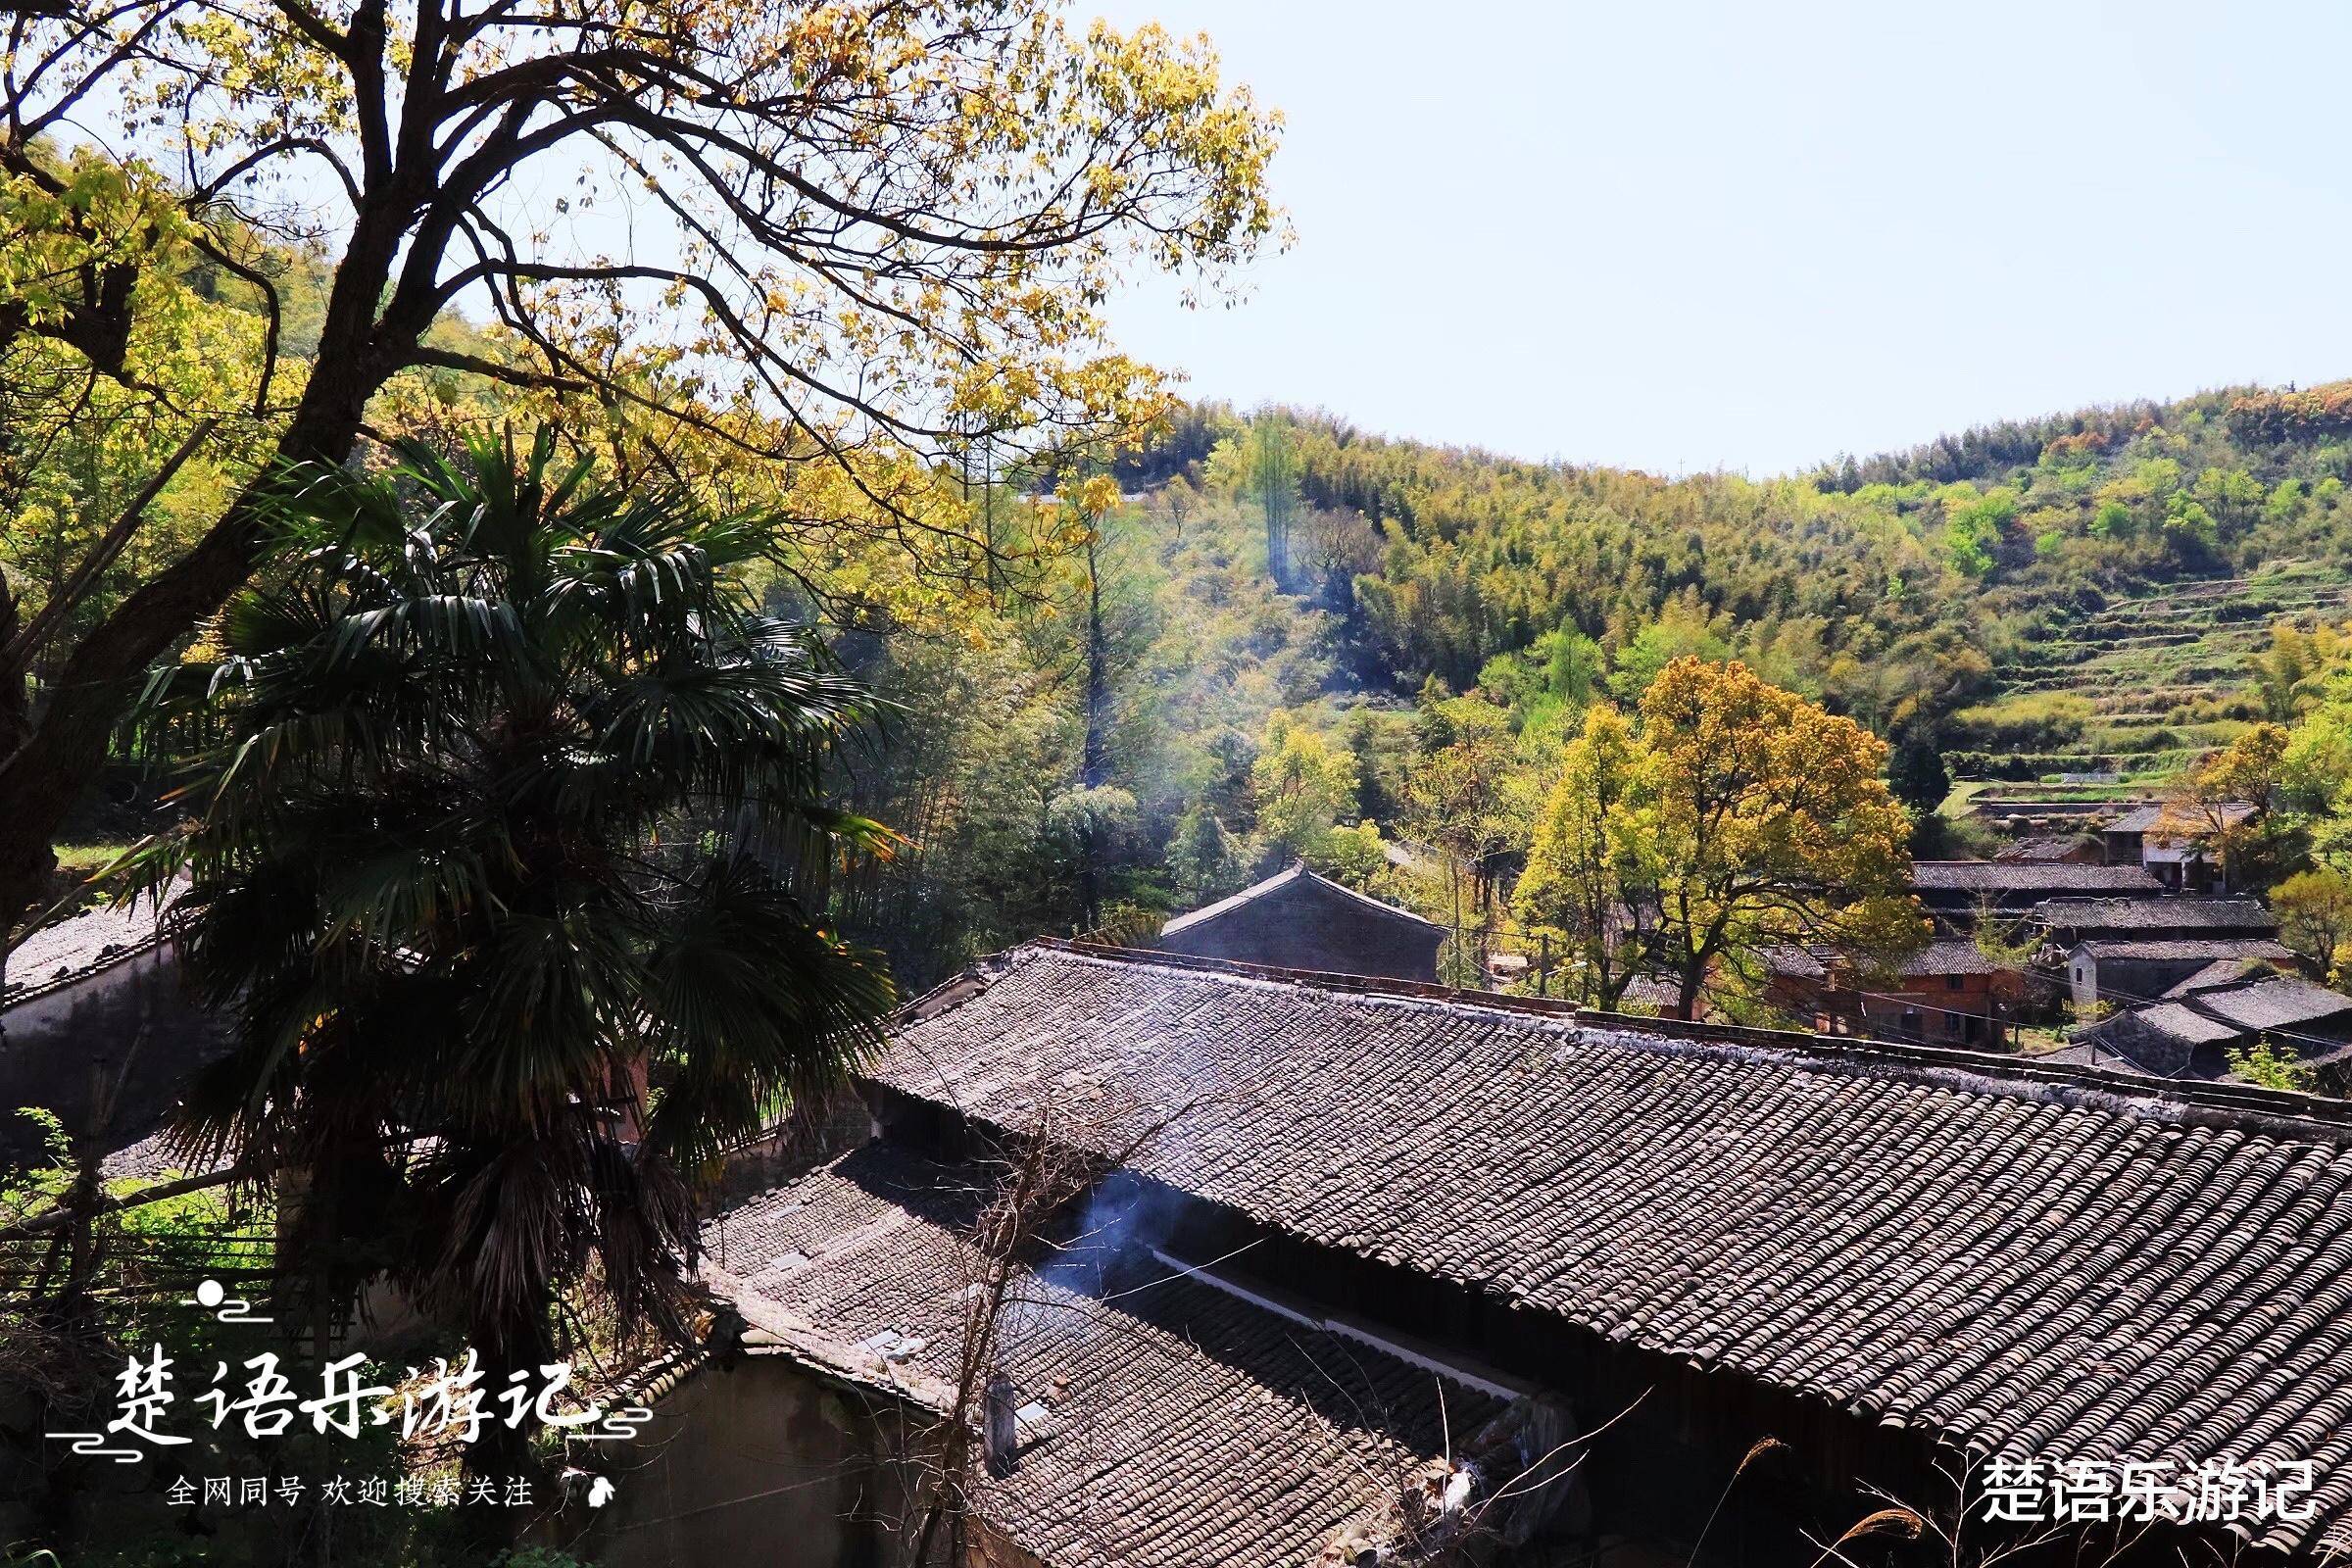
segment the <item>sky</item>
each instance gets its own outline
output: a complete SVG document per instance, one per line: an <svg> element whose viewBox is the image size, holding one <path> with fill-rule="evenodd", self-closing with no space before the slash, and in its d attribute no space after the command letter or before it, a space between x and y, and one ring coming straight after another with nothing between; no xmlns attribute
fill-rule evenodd
<svg viewBox="0 0 2352 1568"><path fill-rule="evenodd" d="M1188 373L1191 396L1324 408L1367 431L1669 473L1722 467L1765 474L1914 444L1981 422L2247 382L2305 383L2352 375L2352 205L2339 74L2352 43L2352 6L2233 1L2012 4L1506 3L1494 0L1097 0L1108 20L1210 34L1235 78L1288 118L1272 182L1298 232L1295 246L1252 264L1241 306L1187 312L1168 281L1142 282L1112 308L1121 347Z"/></svg>

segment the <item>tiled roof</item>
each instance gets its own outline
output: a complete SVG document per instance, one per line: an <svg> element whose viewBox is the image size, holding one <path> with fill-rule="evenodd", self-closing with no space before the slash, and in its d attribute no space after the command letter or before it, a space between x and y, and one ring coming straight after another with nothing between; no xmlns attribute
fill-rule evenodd
<svg viewBox="0 0 2352 1568"><path fill-rule="evenodd" d="M2282 977L2258 981L2241 987L2206 990L2195 994L2193 1004L2246 1031L2294 1028L2352 1011L2352 999L2302 979Z"/></svg>
<svg viewBox="0 0 2352 1568"><path fill-rule="evenodd" d="M1918 891L1932 893L2143 893L2151 896L2162 892L2162 884L2137 865L2100 865L2038 861L1989 860L1915 861L1911 885Z"/></svg>
<svg viewBox="0 0 2352 1568"><path fill-rule="evenodd" d="M2003 847L1994 856L1996 862L2056 863L2065 861L2069 856L2082 852L2086 844L2095 844L2097 840L2086 834L2046 834L2022 838Z"/></svg>
<svg viewBox="0 0 2352 1568"><path fill-rule="evenodd" d="M1663 1010L1675 1007L1681 1002L1678 985L1651 975L1639 975L1629 982L1621 995L1621 1003L1638 1006ZM1703 996L1699 1004L1703 1013L1705 1004Z"/></svg>
<svg viewBox="0 0 2352 1568"><path fill-rule="evenodd" d="M2280 1031L2276 1043L2307 1065L2328 1066L2352 1056L2352 1044L2306 1032L2352 1011L2352 999L2291 976L2276 976L2256 960L2224 957L2168 991L2164 1001L2124 1011L2082 1032L2078 1045L2042 1059L2093 1066L2119 1056L2132 1068L2158 1077L2218 1079L2233 1075L2225 1048L2248 1045L2268 1031Z"/></svg>
<svg viewBox="0 0 2352 1568"><path fill-rule="evenodd" d="M157 1181L171 1177L205 1174L228 1168L226 1156L194 1159L170 1131L153 1133L104 1156L101 1173L110 1181L130 1179Z"/></svg>
<svg viewBox="0 0 2352 1568"><path fill-rule="evenodd" d="M2236 1081L2238 1076L2229 1054L2253 1044L2257 1032L2238 1029L2180 1003L2166 1003L2118 1014L2079 1036L2076 1044L2034 1058L2042 1063L2134 1072L2179 1083ZM2332 1069L2352 1060L2352 1044L2290 1036L2271 1036L2276 1049L2307 1068Z"/></svg>
<svg viewBox="0 0 2352 1568"><path fill-rule="evenodd" d="M2143 1027L2140 1021L2145 1010L2117 1014L2088 1030L2079 1031L2069 1045L2032 1058L2038 1064L2083 1068L2105 1072L2128 1072L2170 1081L2218 1081L2229 1076L2227 1061L2209 1041L2201 1043L2167 1033L2160 1027Z"/></svg>
<svg viewBox="0 0 2352 1568"><path fill-rule="evenodd" d="M2213 825L2205 818L2205 808L2159 802L2143 805L2109 823L2106 832L2161 833L2192 837L2210 833ZM2211 808L2226 827L2245 820L2253 814L2253 807L2247 803L2227 803Z"/></svg>
<svg viewBox="0 0 2352 1568"><path fill-rule="evenodd" d="M2221 957L2213 960L2192 974L2167 989L2163 994L2163 1000L2182 999L2195 993L2236 984L2253 977L2257 971L2267 966L2269 960L2258 957Z"/></svg>
<svg viewBox="0 0 2352 1568"><path fill-rule="evenodd" d="M2013 967L1998 964L1970 940L1937 939L1904 957L1895 968L1903 977L1923 977L1952 974L1992 974L2015 971Z"/></svg>
<svg viewBox="0 0 2352 1568"><path fill-rule="evenodd" d="M1894 973L1907 979L1954 974L1993 974L2016 971L2016 965L2002 966L1984 955L1973 940L1940 937L1908 954L1893 964ZM1771 950L1763 958L1769 973L1810 979L1826 978L1831 962L1838 962L1842 970L1862 967L1826 953L1819 953L1799 947L1786 946Z"/></svg>
<svg viewBox="0 0 2352 1568"><path fill-rule="evenodd" d="M2149 899L2053 899L2034 907L2034 918L2051 928L2061 930L2181 930L2235 931L2268 934L2277 930L2277 920L2259 900L2173 896Z"/></svg>
<svg viewBox="0 0 2352 1568"><path fill-rule="evenodd" d="M1951 1441L2046 1455L2314 1458L2323 1479L2317 1523L2275 1527L2272 1544L2352 1546L2352 1131L2328 1102L2234 1086L2188 1091L2116 1074L2038 1070L1988 1056L1575 1018L1465 997L1442 1001L1041 946L1019 951L983 983L938 992L902 1031L877 1072L884 1085L1005 1125L1026 1125L1039 1101L1092 1099L1154 1119L1191 1107L1136 1163L1152 1178L1307 1239L1477 1288L1649 1350L1749 1376Z"/></svg>
<svg viewBox="0 0 2352 1568"><path fill-rule="evenodd" d="M2139 1031L2157 1034L2183 1045L2209 1045L2236 1039L2243 1033L2242 1029L2180 1002L2163 1002L2119 1015L2119 1022L2127 1021Z"/></svg>
<svg viewBox="0 0 2352 1568"><path fill-rule="evenodd" d="M1767 950L1761 955L1765 971L1771 975L1795 979L1820 980L1828 978L1829 964L1824 955L1797 945L1780 945Z"/></svg>
<svg viewBox="0 0 2352 1568"><path fill-rule="evenodd" d="M154 946L159 939L159 924L152 903L142 900L128 907L95 906L34 931L8 955L5 1005L12 1005L80 979Z"/></svg>
<svg viewBox="0 0 2352 1568"><path fill-rule="evenodd" d="M2144 961L2241 960L2289 961L2294 956L2290 949L2271 938L2216 938L2132 940L2089 939L2079 946L2098 959L2140 960Z"/></svg>
<svg viewBox="0 0 2352 1568"><path fill-rule="evenodd" d="M1300 860L1288 869L1226 898L1169 920L1161 929L1162 937L1178 934L1300 881L1328 897L1396 920L1434 931L1443 929L1410 910L1370 897L1314 872Z"/></svg>
<svg viewBox="0 0 2352 1568"><path fill-rule="evenodd" d="M1041 1272L1017 1271L1001 1323L1003 1366L1026 1408L1016 1468L984 1480L979 1512L1053 1568L1192 1568L1198 1564L1300 1563L1340 1540L1394 1544L1393 1512L1405 1477L1445 1473L1445 1455L1469 1456L1506 1404L1496 1394L1401 1359L1353 1337L1279 1312L1144 1255L1106 1276L1095 1260L1062 1252ZM936 1165L887 1144L874 1144L731 1210L706 1227L707 1277L780 1352L830 1375L946 1414L979 1255L963 1241L988 1175L972 1167ZM1490 1480L1508 1481L1518 1466L1489 1464Z"/></svg>

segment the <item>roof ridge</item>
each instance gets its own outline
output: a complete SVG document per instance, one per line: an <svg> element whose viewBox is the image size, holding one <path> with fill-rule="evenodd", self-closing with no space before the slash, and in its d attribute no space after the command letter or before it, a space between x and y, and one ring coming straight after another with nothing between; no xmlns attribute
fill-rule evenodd
<svg viewBox="0 0 2352 1568"><path fill-rule="evenodd" d="M1078 940L1040 936L997 956L1008 964L1035 951L1059 952L1085 957L1157 966L1408 1002L1434 1003L1573 1020L1580 1008L1567 1001L1459 989L1429 982L1277 966Z"/></svg>
<svg viewBox="0 0 2352 1568"><path fill-rule="evenodd" d="M1181 931L1271 894L1285 886L1301 880L1327 888L1380 914L1433 929L1444 929L1408 909L1361 892L1314 871L1301 858L1283 870L1218 900L1170 918L1160 927L1162 936Z"/></svg>
<svg viewBox="0 0 2352 1568"><path fill-rule="evenodd" d="M1409 1004L1544 1018L1619 1033L1641 1034L1728 1050L1770 1050L1848 1070L1891 1069L1932 1081L1982 1085L1977 1092L2006 1095L2051 1093L2096 1102L2098 1108L2159 1121L2208 1120L2262 1134L2352 1144L2352 1101L2246 1084L2155 1079L2130 1071L1959 1049L1610 1012L1554 1000L1460 990L1418 982L1291 969L1040 936L993 957L1002 969L1053 952L1091 961L1158 967ZM965 988L947 998L957 982L935 989L948 1010L985 990L991 978L977 968L959 979Z"/></svg>

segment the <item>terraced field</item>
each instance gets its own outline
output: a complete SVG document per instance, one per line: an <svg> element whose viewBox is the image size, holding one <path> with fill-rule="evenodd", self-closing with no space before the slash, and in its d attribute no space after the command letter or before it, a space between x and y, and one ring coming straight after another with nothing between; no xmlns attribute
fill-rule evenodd
<svg viewBox="0 0 2352 1568"><path fill-rule="evenodd" d="M2117 774L2127 786L2170 775L2213 746L2225 744L2260 711L2250 692L2253 655L2268 645L2274 621L2289 618L2303 625L2352 618L2352 583L2313 565L2289 562L2241 578L2192 583L2115 602L2071 623L2063 634L2018 650L1995 668L2002 687L1997 699L1957 713L1955 771L1965 776L2054 782L2066 774Z"/></svg>

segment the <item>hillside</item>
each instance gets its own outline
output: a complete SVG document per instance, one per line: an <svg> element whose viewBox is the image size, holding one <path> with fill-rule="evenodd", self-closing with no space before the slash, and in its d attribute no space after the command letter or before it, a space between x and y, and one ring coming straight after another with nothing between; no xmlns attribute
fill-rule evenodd
<svg viewBox="0 0 2352 1568"><path fill-rule="evenodd" d="M2267 562L2248 574L2146 589L2062 621L2058 635L2017 645L1993 665L1994 699L1955 712L1950 728L1958 748L1948 758L1964 775L2011 779L2113 772L2124 785L2171 775L2212 747L2226 744L2265 711L2255 692L2256 661L2281 623L2305 629L2352 618L2352 589L2339 570L2301 561Z"/></svg>
<svg viewBox="0 0 2352 1568"><path fill-rule="evenodd" d="M1405 694L1432 678L1525 708L1531 670L1571 638L1591 644L1597 679L1621 692L1678 652L1732 654L1902 743L1941 752L1957 774L2019 779L2086 772L2167 773L2260 714L2250 663L2279 621L2305 626L2344 618L2352 594L2352 382L2308 390L2238 388L1994 425L1870 459L1841 458L1806 475L1758 480L1720 472L1670 480L1629 470L1541 464L1366 435L1328 414L1198 408L1119 473L1131 491L1185 485L1237 498L1285 492L1265 526L1314 541L1286 586L1340 611L1362 678Z"/></svg>
<svg viewBox="0 0 2352 1568"><path fill-rule="evenodd" d="M1369 434L1325 412L1192 405L1109 470L1120 497L1071 529L1045 493L1093 473L1089 460L1003 474L989 495L993 561L809 529L774 579L779 609L827 619L844 662L887 699L870 744L841 770L842 797L903 836L903 848L834 890L846 930L887 949L911 982L1025 936L1194 905L1298 854L1414 898L1384 870L1401 840L1435 834L1423 771L1439 753L1475 760L1463 844L1507 860L1568 726L1594 700L1630 701L1676 656L1732 658L1888 738L1905 798L1932 805L1952 776L2131 790L2173 771L2277 706L2253 685L2274 628L2352 618L2352 383L2313 390L2233 389L1990 426L1893 453L1769 478L1546 464ZM127 454L77 428L17 485L0 566L35 610L170 440L160 425ZM497 392L413 371L376 400L376 424L438 442L533 415ZM79 614L95 618L183 545L236 469L235 458L193 465L163 497L150 536L108 572ZM199 269L188 276L191 378L215 359L249 358L260 330L251 298ZM287 379L308 373L321 271L313 258L280 256ZM967 466L934 470L943 517L972 496ZM493 356L497 336L452 317L436 336ZM92 820L84 834L108 842L136 829Z"/></svg>

